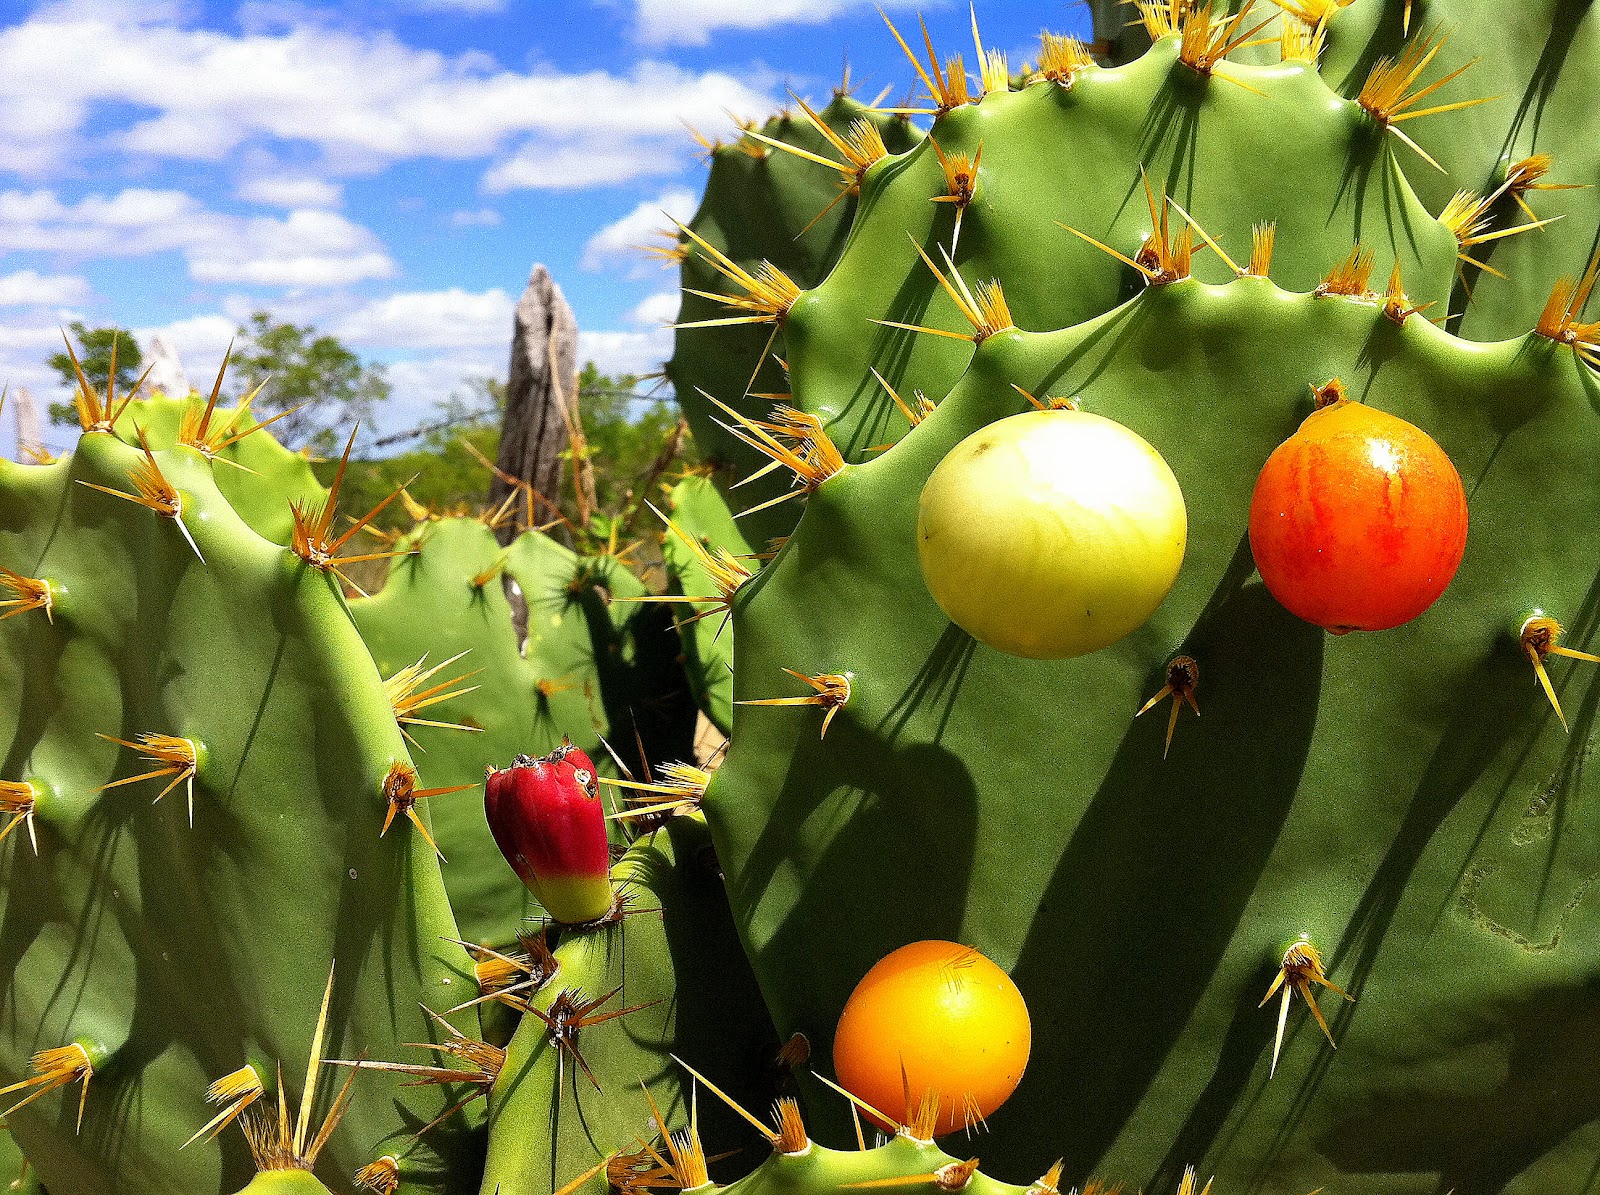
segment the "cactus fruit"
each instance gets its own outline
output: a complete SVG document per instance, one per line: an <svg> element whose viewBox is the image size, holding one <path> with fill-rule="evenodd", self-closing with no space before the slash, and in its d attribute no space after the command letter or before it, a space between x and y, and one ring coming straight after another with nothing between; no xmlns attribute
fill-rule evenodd
<svg viewBox="0 0 1600 1195"><path fill-rule="evenodd" d="M426 518L393 545L399 554L382 589L350 603L351 613L382 675L388 678L402 726L420 748L415 760L421 782L431 787L481 784L486 765L556 748L566 734L604 770L612 766L602 736L637 774L643 769L634 744L642 742L646 759L684 758L692 747L693 711L667 612L615 599L643 597L645 588L614 555L581 556L537 531L523 531L503 548L483 521L465 517ZM538 905L502 859L484 818L481 794L461 793L434 804L432 821L453 909L465 939L499 948L513 944L525 917L539 915ZM526 605L527 619L522 643L502 578L510 577Z"/></svg>
<svg viewBox="0 0 1600 1195"><path fill-rule="evenodd" d="M506 861L533 892L550 918L559 924L580 925L601 920L612 912L617 898L610 881L610 855L604 809L599 796L599 779L593 762L567 739L551 753L536 760L520 753L507 768L490 770L485 782L485 813L490 830Z"/></svg>
<svg viewBox="0 0 1600 1195"><path fill-rule="evenodd" d="M185 1144L206 1119L206 1085L260 1059L282 1059L291 1076L302 1064L331 957L340 960L324 1039L342 1049L388 1050L434 1031L416 1004L451 1003L467 967L432 851L417 832L378 837L389 790L411 767L379 678L327 573L340 566L324 552L313 562L252 532L217 488L213 462L191 447L132 447L108 433L128 414L107 396L79 394L86 431L70 457L45 466L0 465L0 563L51 599L0 621L0 778L14 831L6 840L0 1062L10 1126L46 1185L60 1193L236 1190L253 1170L237 1136ZM379 1143L438 1113L437 1093L385 1093L358 1083L318 1168L329 1174L350 1175ZM421 1147L419 1191L462 1189L448 1171L472 1164L466 1129ZM317 512L301 507L294 520L321 550Z"/></svg>

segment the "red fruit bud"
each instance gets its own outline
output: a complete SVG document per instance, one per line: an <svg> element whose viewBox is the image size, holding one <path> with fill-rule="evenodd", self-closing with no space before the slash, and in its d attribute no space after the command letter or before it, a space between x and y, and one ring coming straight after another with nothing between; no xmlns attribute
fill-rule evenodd
<svg viewBox="0 0 1600 1195"><path fill-rule="evenodd" d="M610 881L610 856L596 770L588 756L567 741L544 759L519 754L508 769L488 771L485 788L485 810L489 827L503 855L553 919L568 924L589 922L608 915L615 901Z"/></svg>

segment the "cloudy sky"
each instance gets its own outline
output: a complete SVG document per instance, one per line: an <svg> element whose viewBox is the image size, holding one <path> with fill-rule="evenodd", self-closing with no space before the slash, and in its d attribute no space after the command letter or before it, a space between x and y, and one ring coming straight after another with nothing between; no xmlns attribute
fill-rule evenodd
<svg viewBox="0 0 1600 1195"><path fill-rule="evenodd" d="M250 0L238 5L189 0L0 1L0 382L31 387L41 402L66 397L44 360L61 346L61 327L72 320L168 333L196 384L213 374L232 331L254 309L335 333L367 359L386 363L396 390L378 430L395 433L418 423L467 376L505 374L512 307L535 260L547 263L577 312L585 356L612 370L651 371L668 349L674 278L630 249L672 215L691 215L705 172L684 121L713 136L730 130L729 114L765 116L792 90L825 100L848 53L863 100L890 86L901 97L912 73L868 0ZM993 1L977 6L986 43L1027 57L1043 22L1058 32L1086 32L1081 3ZM944 52L970 47L966 2L933 0L921 6ZM15 429L9 410L0 421L0 454L13 455ZM917 14L903 0L884 5L909 34ZM60 428L46 436L60 450L71 438Z"/></svg>

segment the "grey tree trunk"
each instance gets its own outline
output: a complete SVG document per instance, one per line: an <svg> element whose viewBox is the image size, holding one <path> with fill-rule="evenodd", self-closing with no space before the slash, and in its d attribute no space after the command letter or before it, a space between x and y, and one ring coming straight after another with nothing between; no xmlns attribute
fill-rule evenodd
<svg viewBox="0 0 1600 1195"><path fill-rule="evenodd" d="M516 489L523 492L518 504L526 518L529 487L537 521L553 519L562 481L562 453L569 448L569 420L576 420L577 360L577 324L574 314L544 265L535 265L526 289L516 307L506 391L506 406L497 462L498 472L490 483L490 505L501 505ZM499 531L502 542L509 542L516 530L510 522Z"/></svg>
<svg viewBox="0 0 1600 1195"><path fill-rule="evenodd" d="M1095 53L1112 64L1123 64L1142 54L1150 46L1150 40L1138 20L1138 14L1133 4L1124 0L1087 0L1093 23Z"/></svg>
<svg viewBox="0 0 1600 1195"><path fill-rule="evenodd" d="M182 399L187 398L193 389L175 348L163 333L157 332L152 335L145 358L148 367L141 393L145 397L158 393L174 398Z"/></svg>
<svg viewBox="0 0 1600 1195"><path fill-rule="evenodd" d="M14 409L17 433L17 461L28 462L36 459L34 453L44 453L43 430L39 409L28 387L18 387L12 392L11 401L15 404Z"/></svg>

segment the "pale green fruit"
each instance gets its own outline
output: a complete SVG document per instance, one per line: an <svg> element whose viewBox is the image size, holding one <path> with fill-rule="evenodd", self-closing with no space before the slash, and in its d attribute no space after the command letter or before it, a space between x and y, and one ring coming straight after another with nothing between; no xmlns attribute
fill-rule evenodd
<svg viewBox="0 0 1600 1195"><path fill-rule="evenodd" d="M939 463L922 491L917 532L919 561L928 590L950 619L982 643L1015 655L1044 659L1075 657L1115 643L1148 620L1171 589L1183 561L1187 532L1185 504L1176 478L1162 457L1143 438L1116 422L1089 413L1064 409L1023 413L986 426L964 439Z"/></svg>

